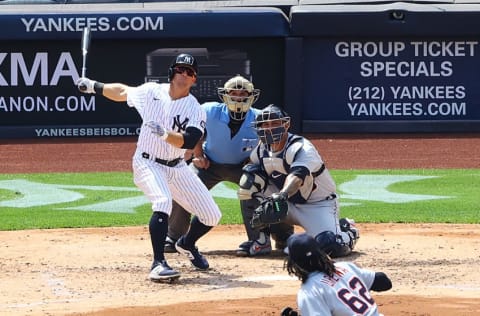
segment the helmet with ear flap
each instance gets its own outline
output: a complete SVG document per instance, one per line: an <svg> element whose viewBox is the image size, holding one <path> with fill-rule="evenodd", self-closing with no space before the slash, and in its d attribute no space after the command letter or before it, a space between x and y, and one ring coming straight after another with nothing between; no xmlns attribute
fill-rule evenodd
<svg viewBox="0 0 480 316"><path fill-rule="evenodd" d="M168 70L168 80L170 81L173 77L175 73L174 68L179 65L185 66L190 68L194 71L196 76L198 73L198 66L197 62L193 56L189 54L185 53L182 53L175 57L173 61L171 63Z"/></svg>

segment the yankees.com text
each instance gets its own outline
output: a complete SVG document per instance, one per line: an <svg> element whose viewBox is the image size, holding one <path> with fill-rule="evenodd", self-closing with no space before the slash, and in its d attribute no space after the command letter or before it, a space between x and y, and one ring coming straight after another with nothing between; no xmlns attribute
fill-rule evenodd
<svg viewBox="0 0 480 316"><path fill-rule="evenodd" d="M99 17L60 17L22 18L21 20L24 26L26 32L72 32L76 31L81 32L85 27L89 27L93 31L98 32L118 31L122 32L129 31L162 31L164 28L163 16L126 16L114 17L101 16Z"/></svg>
<svg viewBox="0 0 480 316"><path fill-rule="evenodd" d="M419 102L372 102L352 103L348 102L347 104L350 116L355 117L402 117L406 116L410 117L421 116L439 117L440 116L459 117L467 115L466 106L465 102L458 103L450 102L429 102L426 104Z"/></svg>
<svg viewBox="0 0 480 316"><path fill-rule="evenodd" d="M59 96L51 98L47 96L6 97L2 96L0 98L0 112L95 112L95 96Z"/></svg>

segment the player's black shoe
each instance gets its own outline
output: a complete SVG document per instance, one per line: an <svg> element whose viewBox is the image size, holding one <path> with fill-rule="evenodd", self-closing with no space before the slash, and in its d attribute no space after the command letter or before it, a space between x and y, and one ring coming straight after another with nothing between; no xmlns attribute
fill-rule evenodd
<svg viewBox="0 0 480 316"><path fill-rule="evenodd" d="M177 242L176 241L175 247L178 252L187 256L195 267L200 270L205 270L209 269L209 264L205 257L199 252L197 247L189 247L185 245L184 240L184 236L181 236Z"/></svg>
<svg viewBox="0 0 480 316"><path fill-rule="evenodd" d="M272 250L271 243L270 239L269 238L263 243L259 243L261 242L257 240L253 241L246 241L239 245L238 249L236 251L236 255L241 257L265 255L270 254Z"/></svg>

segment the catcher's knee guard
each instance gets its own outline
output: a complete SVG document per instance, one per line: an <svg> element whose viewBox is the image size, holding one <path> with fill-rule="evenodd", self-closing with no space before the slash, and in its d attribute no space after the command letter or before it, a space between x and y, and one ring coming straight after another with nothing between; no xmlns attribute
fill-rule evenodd
<svg viewBox="0 0 480 316"><path fill-rule="evenodd" d="M326 252L332 258L345 256L351 253L351 249L348 245L343 242L341 237L336 235L330 231L326 231L318 234L315 239L320 246L322 250Z"/></svg>
<svg viewBox="0 0 480 316"><path fill-rule="evenodd" d="M260 165L248 164L243 167L243 173L240 179L239 184L239 188L237 192L238 198L241 200L246 200L251 199L256 197L256 195L261 194L265 191L268 175L262 170Z"/></svg>

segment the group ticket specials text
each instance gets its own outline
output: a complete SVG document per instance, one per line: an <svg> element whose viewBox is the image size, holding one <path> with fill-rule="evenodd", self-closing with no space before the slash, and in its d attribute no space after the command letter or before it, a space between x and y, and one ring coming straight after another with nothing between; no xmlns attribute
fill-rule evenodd
<svg viewBox="0 0 480 316"><path fill-rule="evenodd" d="M342 58L353 58L360 61L358 69L359 80L362 84L350 82L347 88L347 107L350 117L409 117L422 116L426 118L442 117L459 118L467 116L467 90L465 86L456 82L451 78L455 72L455 58L474 58L478 47L478 41L374 41L364 42L354 41L350 42L342 41L335 44L335 56ZM395 80L381 80L385 79L403 79L410 79L411 84L385 84L385 82L395 82ZM435 77L444 79L441 85L433 84ZM422 84L415 84L416 79L421 79ZM364 84L366 78L371 84ZM432 84L423 84L431 80Z"/></svg>

